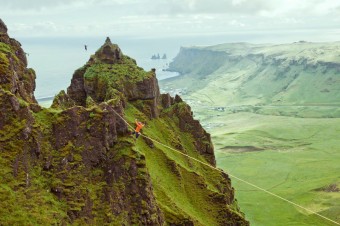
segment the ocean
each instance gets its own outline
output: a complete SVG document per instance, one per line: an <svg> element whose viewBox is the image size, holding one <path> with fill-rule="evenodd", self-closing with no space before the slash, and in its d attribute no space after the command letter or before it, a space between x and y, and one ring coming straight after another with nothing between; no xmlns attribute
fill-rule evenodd
<svg viewBox="0 0 340 226"><path fill-rule="evenodd" d="M70 83L74 71L82 66L89 60L90 56L104 44L106 37L30 37L13 37L22 44L22 47L27 54L28 62L28 67L33 68L36 72L36 85L35 96L39 102L52 98L62 90L66 90ZM177 73L165 71L169 64L179 51L181 46L192 46L196 45L201 46L232 42L243 42L262 43L269 42L284 43L302 40L304 36L298 34L277 34L260 33L251 35L237 34L215 34L166 37L162 38L150 37L145 38L135 37L110 36L111 42L119 45L123 53L135 59L138 65L148 71L155 67L158 80L164 79L178 75ZM151 56L155 54L167 55L167 59L163 60L152 60ZM84 45L87 45L87 51L85 50Z"/></svg>
<svg viewBox="0 0 340 226"><path fill-rule="evenodd" d="M66 90L70 83L73 74L75 70L83 66L95 52L104 42L107 37L99 38L24 38L20 39L22 47L27 54L28 63L28 67L33 68L36 73L36 85L35 96L38 101L45 101L52 98L62 90ZM152 40L143 40L131 39L127 40L111 38L111 41L119 45L123 53L135 59L138 65L148 72L152 68L156 68L157 78L160 80L178 75L177 73L165 71L168 65L178 52L180 47L176 45L168 45ZM151 57L158 54L162 57L165 53L168 58L164 59L151 60ZM87 46L87 52L84 47L85 43Z"/></svg>
<svg viewBox="0 0 340 226"><path fill-rule="evenodd" d="M104 44L106 37L15 37L22 45L22 47L27 54L28 62L28 67L33 68L37 74L35 96L38 101L49 99L57 94L62 90L66 90L70 83L74 71L83 66L96 51ZM112 43L118 44L124 54L134 58L139 66L143 68L147 71L155 67L158 80L164 79L178 75L172 72L163 71L176 55L179 51L181 46L206 45L212 45L226 42L245 41L243 36L223 35L215 35L211 36L190 36L159 38L110 37ZM151 60L153 54L167 55L167 60ZM87 45L87 51L85 50L84 45Z"/></svg>

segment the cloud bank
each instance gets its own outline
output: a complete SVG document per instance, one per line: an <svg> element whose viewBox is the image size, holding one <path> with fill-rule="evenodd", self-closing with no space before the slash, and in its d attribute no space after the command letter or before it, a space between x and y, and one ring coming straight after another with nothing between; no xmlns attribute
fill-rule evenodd
<svg viewBox="0 0 340 226"><path fill-rule="evenodd" d="M264 32L319 30L331 30L336 33L340 28L340 0L289 0L283 1L275 0L271 1L265 0L162 0L155 1L151 0L33 0L28 1L16 0L0 0L0 15L14 35L25 36L50 36L99 35L108 34L125 35L158 36L196 34L243 32Z"/></svg>

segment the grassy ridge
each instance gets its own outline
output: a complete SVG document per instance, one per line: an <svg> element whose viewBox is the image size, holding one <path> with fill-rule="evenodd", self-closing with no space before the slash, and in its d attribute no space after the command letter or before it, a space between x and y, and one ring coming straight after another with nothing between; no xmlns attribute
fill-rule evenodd
<svg viewBox="0 0 340 226"><path fill-rule="evenodd" d="M161 145L155 144L154 148L146 144L143 138L139 138L136 143L136 150L145 156L146 160L146 164L151 177L157 201L165 216L169 221L168 223L184 224L187 221L179 220L179 218L190 219L194 221L196 225L219 225L217 222L222 220L221 211L225 211L225 206L214 201L214 197L221 196L220 190L232 189L221 183L222 178L220 173L202 165ZM195 151L192 135L181 132L176 124L176 118L170 119L168 116L164 115L157 119L147 121L147 126L143 129L146 135L155 139L169 146L173 147L180 143L183 147L183 152L195 158L205 161L205 159ZM129 105L126 110L127 117L131 123L134 121L134 117L138 117L145 121L147 117L137 110L133 105ZM233 214L239 215L239 211L236 203L233 203L228 207Z"/></svg>

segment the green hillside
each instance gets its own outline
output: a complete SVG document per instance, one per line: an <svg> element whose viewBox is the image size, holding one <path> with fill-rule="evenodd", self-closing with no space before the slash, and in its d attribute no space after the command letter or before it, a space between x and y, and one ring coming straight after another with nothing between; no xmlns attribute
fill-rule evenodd
<svg viewBox="0 0 340 226"><path fill-rule="evenodd" d="M183 87L183 82L188 92L192 92L190 97L202 100L199 96L204 94L208 96L211 100L207 98L202 99L211 105L215 102L221 105L227 106L236 105L282 105L305 106L317 105L340 106L340 82L339 78L340 66L340 43L314 43L300 42L291 44L277 45L228 44L209 47L183 48L178 55L170 65L170 70L178 71L186 76L175 80L179 82L173 83L175 87ZM224 64L212 64L213 59L202 61L211 55L213 50ZM212 73L206 74L207 67L212 69ZM196 52L201 50L201 55L197 54ZM192 58L191 51L196 54ZM186 68L192 69L187 73ZM195 69L190 68L195 65Z"/></svg>
<svg viewBox="0 0 340 226"><path fill-rule="evenodd" d="M169 223L174 223L180 225L184 225L185 220L179 221L178 218L187 219L193 221L195 225L222 225L222 222L228 222L228 215L222 214L225 207L218 199L229 199L232 197L223 196L220 191L232 189L220 183L222 179L221 174L183 156L163 146L156 144L150 146L145 140L139 139L136 144L136 151L145 156L146 164L152 180L154 192L161 209L164 213L165 217ZM175 147L180 144L186 154L198 159L205 161L195 150L194 141L191 134L181 132L176 125L178 118L169 118L167 112L157 120L147 121L147 126L144 130L146 135L155 139L164 144ZM132 122L136 115L140 118L146 119L147 117L132 105L129 105L126 112L128 118ZM240 214L236 203L232 202L228 207L231 215ZM234 224L241 225L241 220L234 220Z"/></svg>
<svg viewBox="0 0 340 226"><path fill-rule="evenodd" d="M211 134L216 151L217 166L234 175L319 213L335 221L340 222L340 147L340 43L318 43L298 42L293 44L273 45L266 44L256 45L243 43L215 45L217 46L183 48L170 66L170 70L181 72L181 76L160 82L161 90L180 94L192 107L194 115ZM244 183L232 178L233 183L238 192L236 196L241 207L250 221L251 225L274 225L336 225L328 221L258 190ZM216 51L225 63L217 68L207 60L192 70L185 70L206 57L206 50ZM215 69L210 75L205 73L206 67ZM195 57L191 57L191 51L195 51Z"/></svg>

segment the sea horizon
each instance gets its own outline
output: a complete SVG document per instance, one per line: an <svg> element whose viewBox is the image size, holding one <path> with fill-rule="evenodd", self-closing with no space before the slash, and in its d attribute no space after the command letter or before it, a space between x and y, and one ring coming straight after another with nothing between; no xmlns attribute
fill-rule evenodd
<svg viewBox="0 0 340 226"><path fill-rule="evenodd" d="M70 84L74 71L86 64L92 54L96 52L104 42L106 37L100 36L87 37L83 37L15 37L22 45L22 47L27 54L28 67L34 69L36 73L36 89L34 93L36 98L39 102L53 99L61 90L66 90ZM287 43L301 40L315 42L333 42L337 40L327 40L317 39L311 40L305 39L297 34L285 42L281 39L272 34L257 35L251 36L239 34L216 34L218 35L168 37L158 38L145 38L113 36L109 36L112 43L118 44L124 55L131 57L136 60L137 65L148 71L155 67L157 79L161 80L172 77L177 76L178 73L165 71L169 64L178 53L183 46L204 46L215 45L223 43L248 42L249 43ZM162 56L166 53L167 59L152 60L151 57L156 54ZM86 44L87 50L84 49Z"/></svg>

